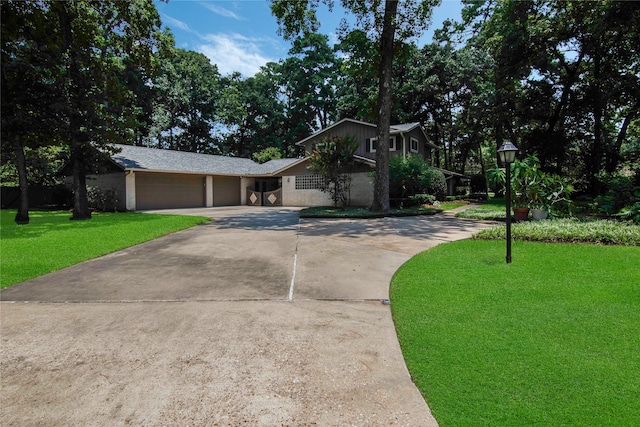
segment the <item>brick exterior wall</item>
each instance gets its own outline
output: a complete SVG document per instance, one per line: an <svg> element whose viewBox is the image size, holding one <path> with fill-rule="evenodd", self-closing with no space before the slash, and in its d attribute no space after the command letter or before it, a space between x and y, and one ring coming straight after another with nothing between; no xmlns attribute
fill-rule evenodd
<svg viewBox="0 0 640 427"><path fill-rule="evenodd" d="M316 189L310 189L296 190L296 176L283 176L282 181L283 206L301 206L305 207L314 206L332 206L333 202L328 194ZM350 195L350 206L358 206L367 207L371 205L373 200L373 178L366 172L352 173L352 179Z"/></svg>

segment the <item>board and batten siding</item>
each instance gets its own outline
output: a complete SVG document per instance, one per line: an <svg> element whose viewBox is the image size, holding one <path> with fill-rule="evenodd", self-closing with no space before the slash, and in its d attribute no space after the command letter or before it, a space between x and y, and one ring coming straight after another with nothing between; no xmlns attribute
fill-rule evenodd
<svg viewBox="0 0 640 427"><path fill-rule="evenodd" d="M305 151L308 156L311 152L314 144L321 142L325 138L332 138L337 137L342 138L347 137L351 137L359 141L360 145L355 154L364 157L375 158L375 153L367 153L364 142L368 139L376 137L377 131L376 126L361 123L345 122L337 126L328 130L327 132L320 133L317 137L305 142Z"/></svg>
<svg viewBox="0 0 640 427"><path fill-rule="evenodd" d="M368 151L368 140L377 137L377 129L375 125L364 123L346 121L324 132L319 133L316 137L305 142L305 151L308 156L311 152L314 144L321 142L325 138L342 137L352 137L359 141L360 145L356 151L356 155L370 159L375 160L376 153ZM390 135L396 139L396 151L390 151L390 156L407 155L421 155L426 161L431 161L431 148L427 142L423 133L419 127L403 134L397 133ZM416 153L411 151L411 139L412 137L418 140L418 152Z"/></svg>

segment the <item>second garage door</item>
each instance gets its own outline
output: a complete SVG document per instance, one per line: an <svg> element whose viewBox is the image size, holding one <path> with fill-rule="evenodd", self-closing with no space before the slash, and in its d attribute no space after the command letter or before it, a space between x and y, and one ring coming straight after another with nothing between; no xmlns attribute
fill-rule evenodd
<svg viewBox="0 0 640 427"><path fill-rule="evenodd" d="M215 176L213 179L213 206L231 206L240 205L240 177L220 176Z"/></svg>
<svg viewBox="0 0 640 427"><path fill-rule="evenodd" d="M136 210L200 207L205 206L205 180L204 176L199 175L152 173L145 173L137 172L135 177L136 197Z"/></svg>

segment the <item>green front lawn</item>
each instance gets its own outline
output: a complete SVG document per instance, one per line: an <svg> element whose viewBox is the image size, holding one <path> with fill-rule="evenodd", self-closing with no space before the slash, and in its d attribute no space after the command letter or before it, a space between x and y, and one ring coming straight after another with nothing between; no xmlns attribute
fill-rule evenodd
<svg viewBox="0 0 640 427"><path fill-rule="evenodd" d="M489 200L482 202L482 204L464 210L456 214L457 217L486 220L506 221L506 203L504 198L489 198Z"/></svg>
<svg viewBox="0 0 640 427"><path fill-rule="evenodd" d="M513 242L513 263L505 264L505 241L466 240L438 246L414 257L399 269L391 282L391 307L400 342L410 373L441 426L521 426L525 425L564 426L640 426L640 266L640 247Z"/></svg>
<svg viewBox="0 0 640 427"><path fill-rule="evenodd" d="M91 220L83 221L69 221L70 212L30 211L30 225L16 225L14 221L16 210L1 210L0 215L1 257L0 288L4 288L16 283L26 280L87 260L100 256L186 228L209 221L209 218L172 215L160 215L136 213L94 213Z"/></svg>

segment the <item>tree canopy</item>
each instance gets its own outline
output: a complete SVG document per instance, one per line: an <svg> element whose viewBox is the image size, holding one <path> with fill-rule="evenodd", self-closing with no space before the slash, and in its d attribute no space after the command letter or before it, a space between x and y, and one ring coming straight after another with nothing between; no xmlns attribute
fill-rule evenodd
<svg viewBox="0 0 640 427"><path fill-rule="evenodd" d="M17 220L28 222L27 187L48 168L33 168L39 157L69 156L69 170L73 171L75 197L74 218L89 218L84 175L95 172L94 148L105 148L112 142L245 157L300 156L294 143L345 117L378 123L376 211L388 207L388 152L384 146L390 123L421 122L431 141L439 147L431 160L432 165L480 178L497 166L496 149L507 139L520 148L519 158L536 155L543 171L572 178L576 193L598 199L626 183L625 195L640 187L640 3L608 0L597 2L546 0L465 1L461 22L446 21L431 43L419 45L416 38L428 26L435 1L340 0L342 5L353 17L352 24L337 29L338 41L331 47L328 36L318 33L317 7L334 4L329 0L272 1L271 6L283 36L292 42L288 57L264 65L256 75L244 77L238 73L223 75L203 54L174 47L172 35L161 29L160 18L152 0L112 1L67 0L7 1L0 3L2 18L2 173L25 190Z"/></svg>

